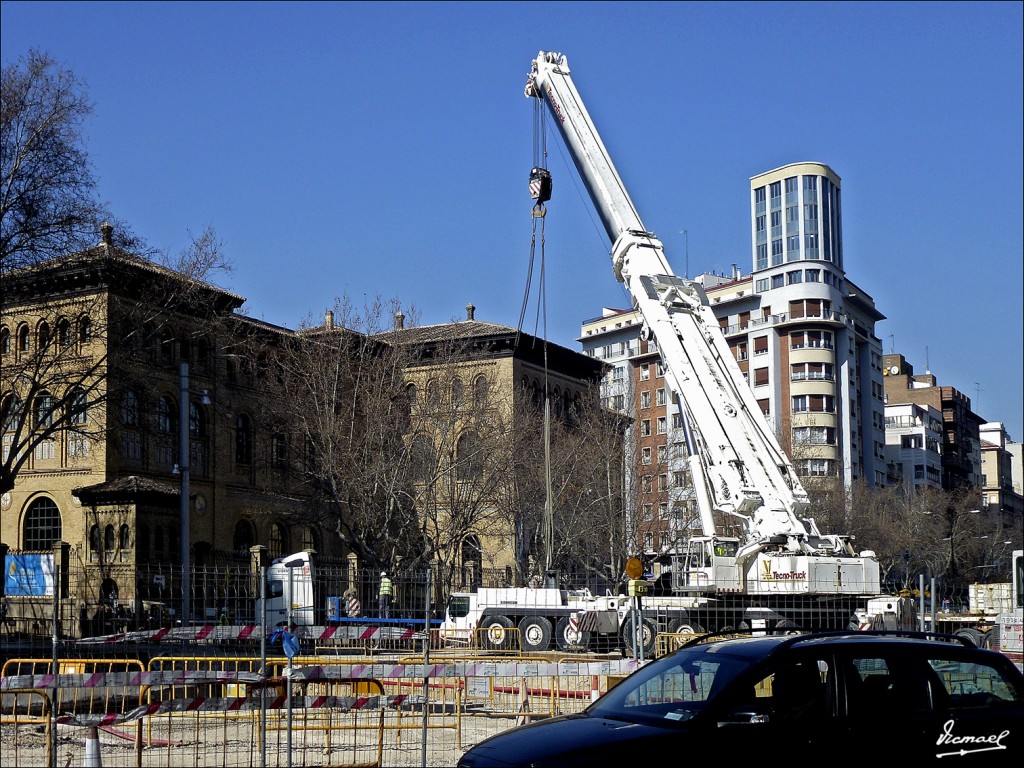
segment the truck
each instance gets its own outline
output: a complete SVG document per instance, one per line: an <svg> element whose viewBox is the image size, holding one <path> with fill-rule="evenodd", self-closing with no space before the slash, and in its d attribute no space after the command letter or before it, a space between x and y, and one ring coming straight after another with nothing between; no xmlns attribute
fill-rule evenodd
<svg viewBox="0 0 1024 768"><path fill-rule="evenodd" d="M822 533L810 513L810 500L793 466L760 409L699 283L673 274L660 240L645 228L572 79L569 65L563 53L541 51L532 63L524 94L545 104L589 194L610 241L613 273L628 291L642 319L641 339L657 343L667 382L678 407L699 522L683 545L667 555L666 566L648 597L639 597L647 611L637 622L629 595L588 608L577 624L578 631L600 637L619 631L630 642L653 650L658 632L723 632L746 625L770 632L858 627L867 619L867 599L880 598L880 568L874 551L856 549L851 535ZM550 199L552 184L549 170L536 166L530 172L530 193L536 209ZM724 536L726 521L733 522L740 534Z"/></svg>
<svg viewBox="0 0 1024 768"><path fill-rule="evenodd" d="M576 616L593 607L608 606L613 597L596 598L588 589L569 590L552 587L489 588L482 587L473 592L454 592L449 595L444 618L440 626L442 642L447 646L473 646L492 651L521 650L525 652L543 652L556 648L564 653L581 650L576 623Z"/></svg>

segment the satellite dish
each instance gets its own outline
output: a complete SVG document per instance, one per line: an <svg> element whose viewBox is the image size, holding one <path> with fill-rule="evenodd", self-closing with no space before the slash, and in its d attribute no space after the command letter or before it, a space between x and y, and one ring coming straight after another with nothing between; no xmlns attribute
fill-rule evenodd
<svg viewBox="0 0 1024 768"><path fill-rule="evenodd" d="M888 372L892 375L897 375L899 372L899 368L896 366L891 366Z"/></svg>

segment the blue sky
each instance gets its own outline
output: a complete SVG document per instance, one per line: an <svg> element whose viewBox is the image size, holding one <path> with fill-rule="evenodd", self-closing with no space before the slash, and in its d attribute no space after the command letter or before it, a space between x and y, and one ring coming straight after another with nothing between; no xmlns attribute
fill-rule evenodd
<svg viewBox="0 0 1024 768"><path fill-rule="evenodd" d="M592 3L317 3L7 2L0 3L3 62L9 63L32 47L47 51L85 79L96 112L88 125L88 144L104 200L154 246L175 253L208 224L216 228L235 270L218 283L246 297L249 315L292 328L323 313L339 296L397 298L426 324L462 318L472 302L479 320L516 326L526 294L531 228L527 178L533 162L533 109L522 93L531 61L541 49L566 53L577 86L647 227L662 239L676 273L750 271L749 177L788 163L813 160L828 164L842 179L846 273L888 318L875 328L885 347L967 394L984 419L1004 422L1015 440L1022 441L1023 217L1022 3ZM555 188L546 223L546 301L539 306L536 267L523 329L560 343L575 349L582 321L630 301L610 270L609 244L554 130L547 144Z"/></svg>

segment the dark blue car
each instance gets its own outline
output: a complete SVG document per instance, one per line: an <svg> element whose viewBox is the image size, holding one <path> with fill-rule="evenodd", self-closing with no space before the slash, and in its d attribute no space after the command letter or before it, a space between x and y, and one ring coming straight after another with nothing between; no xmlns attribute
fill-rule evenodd
<svg viewBox="0 0 1024 768"><path fill-rule="evenodd" d="M936 762L946 766L1010 764L1024 756L1024 677L1010 659L997 652L979 649L960 639L913 632L840 632L724 639L692 643L637 670L582 712L521 726L489 738L469 749L458 763L459 768L559 768L648 765L685 765L704 756L718 756L732 764L749 759L751 765L790 764L793 759L816 759L823 765L911 765Z"/></svg>

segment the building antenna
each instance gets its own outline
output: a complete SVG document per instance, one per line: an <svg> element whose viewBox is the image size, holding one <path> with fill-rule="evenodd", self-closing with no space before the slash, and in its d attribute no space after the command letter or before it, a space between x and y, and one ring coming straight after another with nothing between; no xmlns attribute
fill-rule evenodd
<svg viewBox="0 0 1024 768"><path fill-rule="evenodd" d="M929 353L927 345L926 348L926 373L929 374L931 373L930 368Z"/></svg>
<svg viewBox="0 0 1024 768"><path fill-rule="evenodd" d="M894 334L890 334L890 350L889 355L894 354Z"/></svg>

